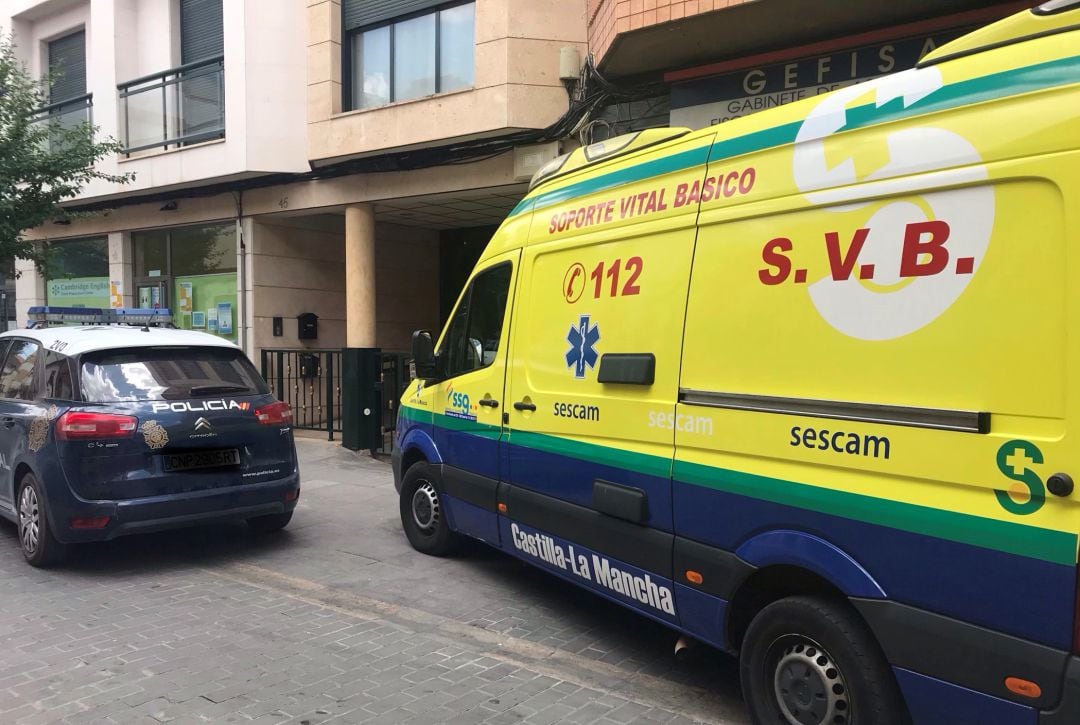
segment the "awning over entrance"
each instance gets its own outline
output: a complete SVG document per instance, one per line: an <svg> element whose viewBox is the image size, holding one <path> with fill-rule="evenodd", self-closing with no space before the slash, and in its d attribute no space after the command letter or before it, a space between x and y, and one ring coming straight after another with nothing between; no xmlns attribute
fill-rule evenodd
<svg viewBox="0 0 1080 725"><path fill-rule="evenodd" d="M466 227L498 226L527 192L527 183L483 189L476 189L374 202L375 221L438 230L454 229Z"/></svg>

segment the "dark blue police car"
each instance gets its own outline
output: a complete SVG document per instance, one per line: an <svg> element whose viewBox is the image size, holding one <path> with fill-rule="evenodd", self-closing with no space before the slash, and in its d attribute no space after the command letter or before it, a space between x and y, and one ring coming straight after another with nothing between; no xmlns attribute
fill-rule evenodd
<svg viewBox="0 0 1080 725"><path fill-rule="evenodd" d="M220 520L243 519L257 531L279 530L288 524L300 493L290 407L272 397L266 384L242 351L230 342L205 333L167 328L167 311L32 308L31 323L36 328L0 333L0 515L16 523L23 555L30 564L43 567L60 559L70 544ZM93 323L80 326L48 326L60 320Z"/></svg>

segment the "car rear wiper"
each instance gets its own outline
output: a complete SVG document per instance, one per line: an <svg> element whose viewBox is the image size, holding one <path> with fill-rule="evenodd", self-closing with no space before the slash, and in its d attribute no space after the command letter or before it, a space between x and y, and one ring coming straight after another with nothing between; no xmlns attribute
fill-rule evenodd
<svg viewBox="0 0 1080 725"><path fill-rule="evenodd" d="M219 385L209 385L193 386L190 390L190 395L195 396L200 396L244 392L250 392L249 386L221 384Z"/></svg>

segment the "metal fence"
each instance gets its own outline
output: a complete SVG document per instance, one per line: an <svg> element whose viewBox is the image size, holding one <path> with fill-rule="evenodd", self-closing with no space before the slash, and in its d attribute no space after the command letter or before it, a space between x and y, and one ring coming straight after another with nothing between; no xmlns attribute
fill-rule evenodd
<svg viewBox="0 0 1080 725"><path fill-rule="evenodd" d="M261 372L277 398L289 404L293 412L294 426L301 429L324 430L328 433L328 440L334 440L334 433L341 433L341 350L262 349L261 354Z"/></svg>
<svg viewBox="0 0 1080 725"><path fill-rule="evenodd" d="M342 350L262 349L261 354L261 371L273 394L292 407L295 427L301 429L327 431L329 441L334 439L334 433L342 433L342 393L341 384ZM410 356L405 353L383 353L381 357L381 380L373 382L380 404L376 407L379 413L380 447L375 449L378 453L389 454L392 450L399 399L410 382L408 360Z"/></svg>
<svg viewBox="0 0 1080 725"><path fill-rule="evenodd" d="M404 353L383 353L382 358L382 408L381 439L383 446L379 452L389 454L393 449L393 442L396 429L397 411L400 399L410 381L408 361L411 355Z"/></svg>

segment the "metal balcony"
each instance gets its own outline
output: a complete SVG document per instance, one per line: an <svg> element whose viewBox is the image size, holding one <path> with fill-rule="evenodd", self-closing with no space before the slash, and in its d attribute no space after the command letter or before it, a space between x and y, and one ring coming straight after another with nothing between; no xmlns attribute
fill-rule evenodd
<svg viewBox="0 0 1080 725"><path fill-rule="evenodd" d="M50 135L46 144L51 151L59 150L61 141L54 131L72 129L85 124L92 125L93 121L92 112L93 108L92 94L88 94L52 103L36 110L32 121L50 124Z"/></svg>
<svg viewBox="0 0 1080 725"><path fill-rule="evenodd" d="M153 149L166 150L225 138L224 59L221 55L138 78L118 85L120 108L120 134L126 156Z"/></svg>

